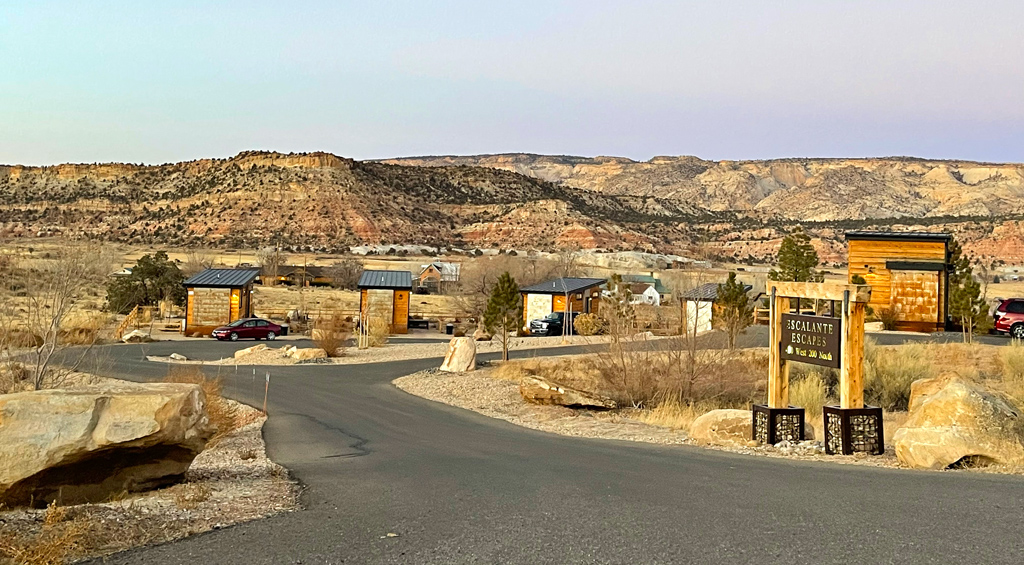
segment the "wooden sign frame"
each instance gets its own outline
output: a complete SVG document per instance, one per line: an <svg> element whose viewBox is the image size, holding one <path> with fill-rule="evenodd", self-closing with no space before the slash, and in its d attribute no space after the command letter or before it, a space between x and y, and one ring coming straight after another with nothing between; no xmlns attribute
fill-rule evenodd
<svg viewBox="0 0 1024 565"><path fill-rule="evenodd" d="M871 289L870 285L856 285L837 283L820 283L769 281L766 289L770 297L769 311L769 360L767 404L769 408L789 408L789 383L790 361L782 358L782 314L789 313L791 299L825 300L841 303L840 322L841 327L840 344L840 383L839 388L841 408L863 408L863 362L864 328L866 305L870 301Z"/></svg>

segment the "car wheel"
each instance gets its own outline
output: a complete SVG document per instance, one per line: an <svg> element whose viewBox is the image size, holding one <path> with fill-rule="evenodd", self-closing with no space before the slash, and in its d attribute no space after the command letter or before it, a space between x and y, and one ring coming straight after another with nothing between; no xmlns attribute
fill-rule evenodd
<svg viewBox="0 0 1024 565"><path fill-rule="evenodd" d="M1010 335L1015 339L1024 339L1024 324L1020 323L1013 325L1010 331Z"/></svg>
<svg viewBox="0 0 1024 565"><path fill-rule="evenodd" d="M268 331L266 335L266 339L269 340L275 340L276 336L275 332L271 331Z"/></svg>
<svg viewBox="0 0 1024 565"><path fill-rule="evenodd" d="M229 339L232 341L237 341L239 337L237 333L233 332L231 334L230 332Z"/></svg>

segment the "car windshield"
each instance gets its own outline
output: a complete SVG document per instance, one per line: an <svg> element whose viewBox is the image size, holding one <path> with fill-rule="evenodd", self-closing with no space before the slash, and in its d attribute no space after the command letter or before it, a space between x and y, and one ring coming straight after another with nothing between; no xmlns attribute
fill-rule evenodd
<svg viewBox="0 0 1024 565"><path fill-rule="evenodd" d="M545 317L545 319L550 320L558 320L562 317L560 312L554 312L549 314Z"/></svg>
<svg viewBox="0 0 1024 565"><path fill-rule="evenodd" d="M244 324L247 320L237 320L227 325L227 327L239 327Z"/></svg>

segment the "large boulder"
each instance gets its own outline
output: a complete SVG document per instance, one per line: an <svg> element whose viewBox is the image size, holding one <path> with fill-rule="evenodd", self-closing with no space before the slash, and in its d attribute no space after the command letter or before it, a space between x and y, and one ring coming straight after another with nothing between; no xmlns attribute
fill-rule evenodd
<svg viewBox="0 0 1024 565"><path fill-rule="evenodd" d="M752 439L752 414L751 410L729 409L717 409L706 413L695 419L691 425L690 432L690 437L699 442L720 445L744 445Z"/></svg>
<svg viewBox="0 0 1024 565"><path fill-rule="evenodd" d="M946 373L937 377L914 380L911 384L910 394L908 402L908 412L913 412L929 397L940 391L948 385L952 379L958 378L958 375L954 373Z"/></svg>
<svg viewBox="0 0 1024 565"><path fill-rule="evenodd" d="M441 371L448 372L462 372L473 371L476 367L476 344L472 337L458 337L450 340L447 350L445 358L440 368Z"/></svg>
<svg viewBox="0 0 1024 565"><path fill-rule="evenodd" d="M903 427L897 430L892 438L898 460L907 467L927 469L943 469L963 460L972 464L993 463L1015 465L1024 464L1024 423L1020 409L1004 396L957 377L944 376L937 379L935 383L920 383L914 408ZM933 391L940 384L941 389Z"/></svg>
<svg viewBox="0 0 1024 565"><path fill-rule="evenodd" d="M300 361L323 359L329 358L327 352L322 348L295 348L288 353L288 356Z"/></svg>
<svg viewBox="0 0 1024 565"><path fill-rule="evenodd" d="M207 418L204 395L199 385L163 383L85 391L45 390L0 396L0 504L8 506L43 506L58 498L62 504L104 501L116 493L150 489L180 481L196 456L202 451L213 432Z"/></svg>
<svg viewBox="0 0 1024 565"><path fill-rule="evenodd" d="M611 399L595 394L562 385L537 376L527 376L520 381L520 392L524 399L535 404L552 405L558 405L575 408L603 409L612 409L616 407L616 403Z"/></svg>

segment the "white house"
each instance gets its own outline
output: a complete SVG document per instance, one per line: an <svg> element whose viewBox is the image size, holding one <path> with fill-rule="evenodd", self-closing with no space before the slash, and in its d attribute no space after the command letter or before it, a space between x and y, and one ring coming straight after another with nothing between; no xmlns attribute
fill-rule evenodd
<svg viewBox="0 0 1024 565"><path fill-rule="evenodd" d="M714 303L717 299L718 283L706 283L682 294L681 298L684 302L684 310L687 320L687 331L698 334L711 331L713 327L713 321ZM749 291L752 287L745 284L745 290Z"/></svg>
<svg viewBox="0 0 1024 565"><path fill-rule="evenodd" d="M661 302L661 295L653 284L646 284L640 283L629 285L631 294L630 301L633 304L647 304L655 306L660 306Z"/></svg>

